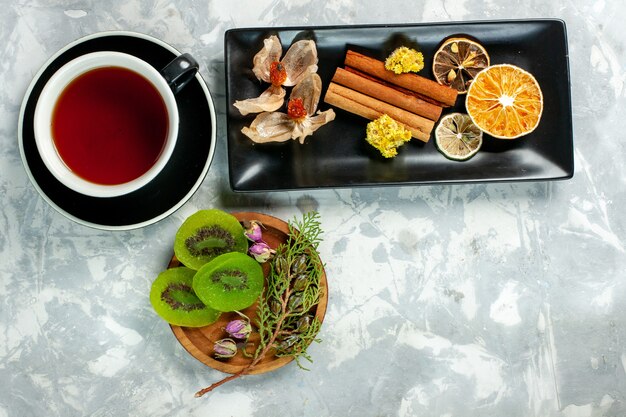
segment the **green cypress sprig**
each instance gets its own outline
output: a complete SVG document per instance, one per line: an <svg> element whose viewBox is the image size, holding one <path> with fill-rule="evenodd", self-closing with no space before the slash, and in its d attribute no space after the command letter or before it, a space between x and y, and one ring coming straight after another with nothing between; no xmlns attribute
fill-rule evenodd
<svg viewBox="0 0 626 417"><path fill-rule="evenodd" d="M314 310L323 296L320 282L324 268L318 253L318 248L322 233L318 212L311 212L303 215L302 220L289 222L288 240L279 246L270 262L270 269L267 279L267 285L259 301L256 322L260 339L250 364L237 373L229 376L196 393L197 398L223 384L251 372L259 362L269 354L279 357L292 356L300 368L306 369L302 364L301 359L313 362L306 350L313 341L320 342L316 337L322 324L314 315Z"/></svg>

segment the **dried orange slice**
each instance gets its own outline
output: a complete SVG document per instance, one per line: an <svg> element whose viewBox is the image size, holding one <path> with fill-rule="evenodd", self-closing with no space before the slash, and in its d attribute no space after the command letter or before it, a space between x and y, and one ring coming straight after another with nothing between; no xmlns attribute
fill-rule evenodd
<svg viewBox="0 0 626 417"><path fill-rule="evenodd" d="M477 153L481 147L482 143L483 132L475 125L467 114L457 113L451 113L442 118L435 130L435 142L438 149L443 155L450 159L460 161L467 160Z"/></svg>
<svg viewBox="0 0 626 417"><path fill-rule="evenodd" d="M467 93L466 102L466 109L473 122L486 133L494 137L502 139L514 139L532 132L538 126L543 110L543 95L538 83L532 74L516 66L508 64L493 65L477 74Z"/></svg>
<svg viewBox="0 0 626 417"><path fill-rule="evenodd" d="M454 88L461 94L465 93L477 73L490 65L490 58L484 47L475 41L466 38L458 37L455 37L445 40L435 54L433 60L433 73L435 78L440 84Z"/></svg>

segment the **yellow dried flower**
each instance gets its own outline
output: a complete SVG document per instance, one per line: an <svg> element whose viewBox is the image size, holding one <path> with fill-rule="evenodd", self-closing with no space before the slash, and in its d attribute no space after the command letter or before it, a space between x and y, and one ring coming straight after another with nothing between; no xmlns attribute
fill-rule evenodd
<svg viewBox="0 0 626 417"><path fill-rule="evenodd" d="M424 68L424 59L422 53L407 47L399 47L391 53L391 55L385 60L385 68L397 74L412 72L418 72Z"/></svg>
<svg viewBox="0 0 626 417"><path fill-rule="evenodd" d="M366 130L366 141L380 151L385 158L391 158L397 156L397 148L407 142L411 139L411 132L404 127L389 116L385 114L377 119L368 123Z"/></svg>

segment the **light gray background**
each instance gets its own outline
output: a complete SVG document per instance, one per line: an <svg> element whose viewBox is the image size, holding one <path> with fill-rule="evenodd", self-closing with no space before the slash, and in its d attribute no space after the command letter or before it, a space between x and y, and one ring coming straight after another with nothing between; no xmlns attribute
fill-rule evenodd
<svg viewBox="0 0 626 417"><path fill-rule="evenodd" d="M0 416L275 416L282 415L327 416L550 416L577 417L626 415L625 216L624 130L626 82L623 2L616 0L557 0L553 1L459 0L205 1L168 0L72 1L0 1L0 369ZM571 68L576 169L573 180L563 182L378 188L234 195L228 191L225 137L223 31L234 27L374 23L409 23L532 17L559 17L567 22ZM42 64L59 49L85 34L116 29L137 31L160 38L180 50L191 52L200 62L218 111L218 143L214 161L199 191L177 213L154 225L127 232L100 231L74 223L52 209L31 185L21 163L17 141L18 113L26 88ZM195 391L223 377L188 355L148 304L150 283L170 257L173 235L184 218L200 208L262 211L288 220L311 208L319 209L326 234L320 251L326 264L331 292L328 313L320 335L324 341L309 348L314 361L308 373L291 365L269 375L242 378L201 399L192 398Z"/></svg>

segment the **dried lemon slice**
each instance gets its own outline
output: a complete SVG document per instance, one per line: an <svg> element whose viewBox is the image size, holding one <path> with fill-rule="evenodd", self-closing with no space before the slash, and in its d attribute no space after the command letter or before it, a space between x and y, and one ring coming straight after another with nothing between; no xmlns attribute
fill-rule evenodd
<svg viewBox="0 0 626 417"><path fill-rule="evenodd" d="M482 140L483 132L475 125L467 114L457 113L452 113L443 117L440 121L435 130L435 143L440 152L449 159L460 161L467 160L477 153L482 144Z"/></svg>
<svg viewBox="0 0 626 417"><path fill-rule="evenodd" d="M454 88L461 94L466 92L477 73L490 65L490 58L484 47L478 43L469 39L460 37L446 39L435 54L433 61L433 73L435 78L440 84Z"/></svg>
<svg viewBox="0 0 626 417"><path fill-rule="evenodd" d="M543 110L543 95L538 83L532 74L516 66L508 64L502 64L489 67L478 74L468 90L466 101L466 109L473 122L486 133L494 137L502 139L514 139L532 132L538 126Z"/></svg>

